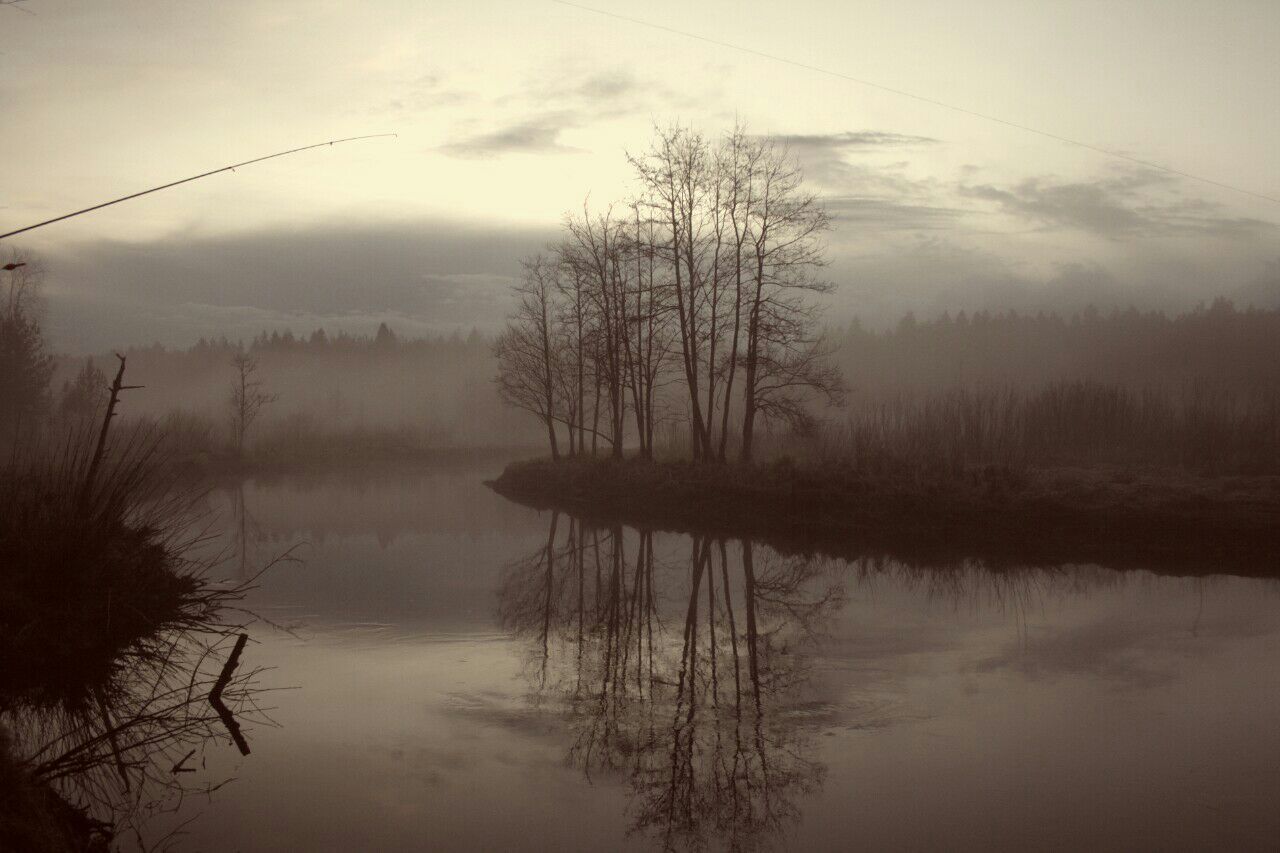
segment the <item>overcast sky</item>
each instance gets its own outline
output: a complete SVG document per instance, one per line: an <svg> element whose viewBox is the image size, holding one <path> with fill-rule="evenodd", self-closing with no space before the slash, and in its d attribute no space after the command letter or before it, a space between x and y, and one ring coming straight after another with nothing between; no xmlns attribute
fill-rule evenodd
<svg viewBox="0 0 1280 853"><path fill-rule="evenodd" d="M238 170L35 231L16 242L46 258L49 327L58 348L77 352L150 341L184 344L201 335L249 336L262 327L367 329L384 319L408 333L494 327L506 309L505 291L521 257L552 237L564 211L626 196L632 186L624 152L645 148L653 125L680 122L717 135L741 118L753 132L786 137L829 206L833 322L978 307L1076 308L1088 301L1177 308L1220 294L1262 302L1280 298L1280 205L1140 166L1020 130L798 67L544 0L225 2L25 0L22 10L0 7L0 232L238 160L336 137L393 131L400 136L320 149ZM592 0L599 8L871 81L1280 198L1279 4L1273 0L1029 3L1022 0L755 3Z"/></svg>

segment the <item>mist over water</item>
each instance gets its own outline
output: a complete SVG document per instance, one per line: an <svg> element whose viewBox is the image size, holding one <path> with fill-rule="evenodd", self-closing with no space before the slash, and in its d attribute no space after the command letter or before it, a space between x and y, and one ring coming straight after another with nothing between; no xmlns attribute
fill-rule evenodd
<svg viewBox="0 0 1280 853"><path fill-rule="evenodd" d="M541 849L834 849L854 838L870 847L980 849L1268 848L1275 835L1280 711L1270 698L1280 680L1280 590L1275 581L1216 576L1176 577L1087 565L986 568L959 555L944 565L907 565L870 556L856 561L781 555L763 544L585 524L565 513L538 512L507 501L481 485L495 464L359 475L317 474L227 484L210 496L224 519L221 545L248 549L248 565L298 543L306 564L280 566L261 578L248 604L277 627L255 633L247 658L268 668L275 727L252 730L253 755L216 766L238 778L210 799L182 809L193 849L273 850L282 836L305 850L535 847Z"/></svg>

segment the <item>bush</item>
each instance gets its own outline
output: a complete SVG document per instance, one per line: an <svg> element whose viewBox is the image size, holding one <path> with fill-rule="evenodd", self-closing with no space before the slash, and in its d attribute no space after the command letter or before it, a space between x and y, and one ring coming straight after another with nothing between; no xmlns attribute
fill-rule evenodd
<svg viewBox="0 0 1280 853"><path fill-rule="evenodd" d="M203 599L195 565L183 555L195 536L189 530L191 495L177 488L171 473L156 454L158 440L153 433L138 431L115 452L109 452L91 480L93 433L85 428L58 447L39 447L7 464L0 479L0 573L6 594L0 598L0 642L6 651L0 661L0 706L21 698L25 703L72 702L107 683L122 654L145 652L146 641L164 626L185 623L202 614L208 602Z"/></svg>

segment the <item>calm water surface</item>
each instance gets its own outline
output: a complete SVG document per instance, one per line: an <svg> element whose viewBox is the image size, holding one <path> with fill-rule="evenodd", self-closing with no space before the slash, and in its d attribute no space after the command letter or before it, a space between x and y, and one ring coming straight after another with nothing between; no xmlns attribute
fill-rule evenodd
<svg viewBox="0 0 1280 853"><path fill-rule="evenodd" d="M944 567L783 557L760 544L584 525L570 516L521 508L482 486L497 464L366 476L311 476L247 483L215 492L231 574L259 565L293 545L304 562L275 566L248 603L275 627L256 626L245 659L271 669L262 678L275 727L253 726L249 757L219 743L205 749L203 775L233 782L155 822L157 835L185 820L184 850L643 849L1274 849L1280 825L1280 585L1222 575L1190 580L1084 566L988 569L962 560Z"/></svg>

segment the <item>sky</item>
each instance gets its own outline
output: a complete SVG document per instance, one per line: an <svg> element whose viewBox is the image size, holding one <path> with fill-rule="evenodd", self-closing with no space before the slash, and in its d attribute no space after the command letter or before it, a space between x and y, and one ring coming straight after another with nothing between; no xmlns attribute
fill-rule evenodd
<svg viewBox="0 0 1280 853"><path fill-rule="evenodd" d="M24 0L0 8L0 232L223 165L327 139L386 132L398 136L331 146L238 169L1 241L39 255L47 269L45 325L57 350L88 353L131 344L187 345L200 336L249 337L264 328L370 330L383 320L407 335L494 329L502 320L519 259L553 240L565 212L626 199L636 186L625 155L645 150L656 125L685 124L714 137L738 122L787 142L831 213L829 322L891 323L909 309L922 317L959 309L1077 310L1089 302L1179 310L1220 295L1258 304L1280 304L1280 204L1142 165L936 104L947 104L1280 199L1280 74L1275 73L1280 6L1270 0L1031 3L1016 0L754 3L591 0L600 13L550 0L225 2ZM815 67L916 95L925 101L822 73Z"/></svg>

